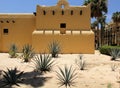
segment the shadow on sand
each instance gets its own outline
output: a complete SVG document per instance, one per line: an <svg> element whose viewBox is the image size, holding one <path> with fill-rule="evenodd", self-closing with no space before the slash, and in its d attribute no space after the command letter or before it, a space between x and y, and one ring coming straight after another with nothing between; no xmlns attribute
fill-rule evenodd
<svg viewBox="0 0 120 88"><path fill-rule="evenodd" d="M44 77L44 75L43 75L38 72L33 71L31 72L25 72L22 77L21 80L21 82L17 84L20 84L18 85L22 84L29 85L34 88L37 88L45 85L43 84L48 80L52 78L53 77ZM2 83L3 85L2 81L0 81L0 88L1 88ZM11 87L4 87L5 88L13 88ZM0 80L4 80L1 78L0 78ZM19 88L19 87L18 86L18 88ZM2 87L2 88L3 88L3 87Z"/></svg>
<svg viewBox="0 0 120 88"><path fill-rule="evenodd" d="M46 81L52 78L53 77L45 77L41 74L38 72L33 72L35 71L31 72L24 73L23 78L22 84L31 85L31 86L36 88L37 87L43 86Z"/></svg>

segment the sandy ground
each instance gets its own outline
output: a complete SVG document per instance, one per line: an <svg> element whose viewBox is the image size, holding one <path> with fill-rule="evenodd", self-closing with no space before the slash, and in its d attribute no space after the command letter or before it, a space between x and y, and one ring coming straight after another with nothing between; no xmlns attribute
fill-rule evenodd
<svg viewBox="0 0 120 88"><path fill-rule="evenodd" d="M71 66L76 69L77 77L77 78L75 81L75 86L71 87L72 88L107 88L107 86L109 83L112 84L112 88L119 88L119 84L117 82L117 78L119 74L120 65L120 61L113 61L109 60L112 58L109 56L103 55L101 54L97 51L95 51L95 54L83 54L83 58L86 62L87 65L86 66L85 70L81 71L75 63L75 60L78 59L79 59L79 54L60 54L58 58L53 58L54 61L55 59L55 64L52 69L52 71L45 74L41 75L35 72L34 71L34 66L32 62L26 63L24 63L21 59L17 58L13 58L11 59L7 53L1 53L0 56L0 71L2 70L6 70L6 68L12 68L17 67L20 71L24 71L25 74L24 75L25 79L23 79L23 83L20 83L20 87L16 86L13 86L13 88L57 88L59 87L58 82L56 75L56 71L58 70L58 66L61 67L65 66L63 65ZM111 65L114 64L119 67L114 71L111 71ZM65 88L64 86L60 88Z"/></svg>

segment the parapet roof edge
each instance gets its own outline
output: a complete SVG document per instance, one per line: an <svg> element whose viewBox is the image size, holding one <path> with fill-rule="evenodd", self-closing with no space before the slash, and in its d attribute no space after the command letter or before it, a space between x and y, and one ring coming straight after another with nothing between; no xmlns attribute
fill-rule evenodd
<svg viewBox="0 0 120 88"><path fill-rule="evenodd" d="M68 7L87 7L87 5L71 5ZM52 5L50 6L46 5L42 5L38 4L37 6L44 7L53 7L57 5Z"/></svg>
<svg viewBox="0 0 120 88"><path fill-rule="evenodd" d="M34 13L0 13L0 15L32 15Z"/></svg>

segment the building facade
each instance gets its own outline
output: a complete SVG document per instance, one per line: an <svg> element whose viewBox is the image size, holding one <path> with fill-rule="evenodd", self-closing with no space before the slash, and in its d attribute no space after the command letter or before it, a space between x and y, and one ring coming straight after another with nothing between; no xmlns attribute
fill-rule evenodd
<svg viewBox="0 0 120 88"><path fill-rule="evenodd" d="M10 45L14 43L15 44L19 47L19 51L21 49L23 45L28 44L32 45L36 53L37 52L48 52L48 44L53 41L57 41L60 43L61 49L61 53L94 53L94 34L91 29L90 26L91 26L90 21L91 18L90 13L91 13L90 9L90 5L86 6L70 6L67 0L59 0L57 4L54 6L43 6L37 5L36 10L37 11L32 14L0 14L0 51L3 52L8 52L9 48Z"/></svg>
<svg viewBox="0 0 120 88"><path fill-rule="evenodd" d="M120 46L120 23L116 23L113 22L109 23L104 32L104 42L103 40L104 45L115 45Z"/></svg>

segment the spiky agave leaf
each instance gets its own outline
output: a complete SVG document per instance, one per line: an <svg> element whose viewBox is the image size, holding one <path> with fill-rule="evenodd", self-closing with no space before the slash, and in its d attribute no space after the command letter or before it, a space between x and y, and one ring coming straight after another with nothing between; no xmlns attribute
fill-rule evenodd
<svg viewBox="0 0 120 88"><path fill-rule="evenodd" d="M110 51L110 54L112 58L111 59L111 60L115 60L120 57L120 49L116 48L112 48Z"/></svg>
<svg viewBox="0 0 120 88"><path fill-rule="evenodd" d="M41 73L49 71L51 71L51 69L53 65L54 61L52 59L49 55L45 54L41 55L43 54L38 54L40 55L36 55L33 61L35 65L36 70L41 72Z"/></svg>
<svg viewBox="0 0 120 88"><path fill-rule="evenodd" d="M64 86L63 85L67 88L69 85L69 87L74 86L75 82L74 81L76 78L77 73L75 73L75 69L73 70L72 71L72 67L71 65L69 69L66 65L64 68L65 69L63 69L59 67L57 68L59 68L59 72L56 71L57 75L57 78L59 82L57 83L61 86L58 87Z"/></svg>
<svg viewBox="0 0 120 88"><path fill-rule="evenodd" d="M15 85L20 86L18 85L20 77L23 75L23 72L18 72L17 68L16 67L13 69L7 69L7 71L3 71L4 75L3 73L3 81L4 85L2 86L6 86L9 85L10 86Z"/></svg>
<svg viewBox="0 0 120 88"><path fill-rule="evenodd" d="M11 58L15 58L19 55L16 54L18 49L17 50L17 46L15 44L11 44L9 51L9 54Z"/></svg>
<svg viewBox="0 0 120 88"><path fill-rule="evenodd" d="M57 57L59 52L61 51L59 43L60 42L54 41L50 43L48 47L49 51L52 55L52 57Z"/></svg>
<svg viewBox="0 0 120 88"><path fill-rule="evenodd" d="M78 66L80 70L84 70L86 66L86 63L84 59L80 58L78 58L80 59L75 61L75 62Z"/></svg>
<svg viewBox="0 0 120 88"><path fill-rule="evenodd" d="M22 49L22 57L24 60L24 62L29 62L30 59L33 58L34 54L33 49L31 45L27 44L28 45L24 45Z"/></svg>

